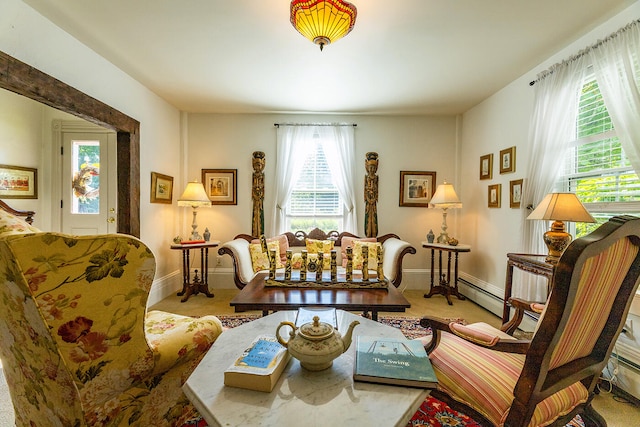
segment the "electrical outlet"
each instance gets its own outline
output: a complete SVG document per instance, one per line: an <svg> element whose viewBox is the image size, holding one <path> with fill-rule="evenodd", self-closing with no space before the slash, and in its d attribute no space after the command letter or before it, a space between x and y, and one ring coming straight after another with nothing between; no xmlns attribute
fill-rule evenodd
<svg viewBox="0 0 640 427"><path fill-rule="evenodd" d="M217 256L216 261L216 266L221 266L222 264L222 258L221 256Z"/></svg>

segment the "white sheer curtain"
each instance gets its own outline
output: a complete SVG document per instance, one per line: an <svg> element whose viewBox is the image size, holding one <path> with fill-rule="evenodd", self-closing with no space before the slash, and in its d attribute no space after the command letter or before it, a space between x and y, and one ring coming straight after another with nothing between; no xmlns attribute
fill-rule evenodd
<svg viewBox="0 0 640 427"><path fill-rule="evenodd" d="M286 230L285 208L289 200L293 185L300 173L303 165L306 141L313 139L315 135L319 136L324 143L325 151L331 172L334 177L336 186L345 204L344 231L356 234L357 226L356 200L354 190L354 174L355 142L353 126L339 125L332 126L326 125L319 126L307 125L282 125L277 128L277 141L275 195L271 208L274 213L267 235L276 235L291 230Z"/></svg>
<svg viewBox="0 0 640 427"><path fill-rule="evenodd" d="M350 125L343 125L341 126L320 126L319 129L321 137L324 143L325 153L336 186L344 203L344 213L343 230L357 235L357 224L356 199L354 186L355 180L355 146L354 127Z"/></svg>
<svg viewBox="0 0 640 427"><path fill-rule="evenodd" d="M562 168L567 148L567 142L575 139L577 106L587 60L583 54L551 68L545 78L540 78L535 86L535 98L534 109L530 125L528 161L525 173L529 178L523 193L525 206L535 206L552 190ZM542 240L543 233L548 229L547 221L525 220L530 211L525 208L523 215L522 239L526 253L546 254L547 250ZM519 275L514 282L513 295L531 300L544 301L546 297L546 287L537 283L539 279L532 275Z"/></svg>
<svg viewBox="0 0 640 427"><path fill-rule="evenodd" d="M640 23L636 21L613 35L607 40L589 51L589 55L592 61L595 75L605 103L624 151L636 171L640 173L640 91L638 87L638 79L640 79Z"/></svg>
<svg viewBox="0 0 640 427"><path fill-rule="evenodd" d="M295 178L299 175L303 165L302 159L304 154L304 141L312 138L314 130L312 126L281 126L277 127L276 156L275 195L270 210L274 213L267 235L273 236L285 232L286 225L285 208L290 196Z"/></svg>

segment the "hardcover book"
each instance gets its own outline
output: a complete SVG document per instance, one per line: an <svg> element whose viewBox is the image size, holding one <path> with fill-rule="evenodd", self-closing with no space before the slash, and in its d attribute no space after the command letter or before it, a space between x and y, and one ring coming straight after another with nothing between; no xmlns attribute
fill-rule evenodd
<svg viewBox="0 0 640 427"><path fill-rule="evenodd" d="M431 389L437 386L438 381L428 356L421 342L416 340L396 339L368 336L356 336L356 353L354 373L354 380L359 381L398 385Z"/></svg>
<svg viewBox="0 0 640 427"><path fill-rule="evenodd" d="M262 335L257 337L247 349L224 371L224 385L229 386L265 392L271 392L287 364L290 359L290 355L286 348L281 345L273 335Z"/></svg>

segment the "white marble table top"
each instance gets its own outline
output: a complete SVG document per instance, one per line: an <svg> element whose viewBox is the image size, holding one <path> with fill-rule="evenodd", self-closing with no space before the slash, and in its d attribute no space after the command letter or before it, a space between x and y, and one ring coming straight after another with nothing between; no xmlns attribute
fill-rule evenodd
<svg viewBox="0 0 640 427"><path fill-rule="evenodd" d="M405 426L427 396L429 391L423 389L355 382L352 377L353 373L356 335L404 338L400 330L338 309L338 330L343 334L354 319L361 322L353 331L354 339L349 349L335 360L331 368L318 372L311 372L301 368L299 361L292 358L272 392L267 393L223 386L223 372L253 340L259 334L274 334L280 322L286 320L295 322L296 311L281 311L223 332L183 386L185 393L210 426L315 426L342 425L351 427L362 426Z"/></svg>

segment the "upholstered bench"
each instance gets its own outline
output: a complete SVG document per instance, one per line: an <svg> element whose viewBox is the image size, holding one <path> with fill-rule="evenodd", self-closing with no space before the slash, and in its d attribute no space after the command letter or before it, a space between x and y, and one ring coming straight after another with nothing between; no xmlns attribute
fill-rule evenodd
<svg viewBox="0 0 640 427"><path fill-rule="evenodd" d="M396 234L387 234L374 238L362 238L350 233L333 231L327 233L317 228L308 233L301 231L295 233L289 232L267 239L270 248L278 248L279 260L284 264L286 251L290 250L295 254L310 248L310 244L318 246L331 246L336 252L338 269L343 269L346 264L346 248L369 244L380 244L382 251L383 273L390 284L399 287L402 280L402 264L405 254L416 254L416 249L407 242L402 240ZM267 271L267 265L260 265L256 262L255 251L260 249L260 242L259 237L241 234L234 237L234 239L223 244L217 252L221 255L227 254L232 257L234 270L234 283L239 289L243 289L257 273ZM370 270L375 274L376 267L370 264ZM252 260L252 250L255 254Z"/></svg>

